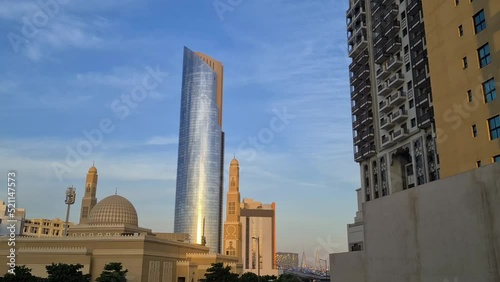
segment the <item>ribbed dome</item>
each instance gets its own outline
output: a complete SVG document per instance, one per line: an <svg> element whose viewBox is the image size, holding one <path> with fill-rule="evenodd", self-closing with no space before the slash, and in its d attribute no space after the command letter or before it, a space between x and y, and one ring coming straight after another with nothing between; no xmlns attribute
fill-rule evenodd
<svg viewBox="0 0 500 282"><path fill-rule="evenodd" d="M138 226L138 220L137 213L133 205L125 198L121 196L117 195L113 195L103 199L94 206L91 211L88 220L88 224L95 225L103 224L107 225L112 224L128 224Z"/></svg>

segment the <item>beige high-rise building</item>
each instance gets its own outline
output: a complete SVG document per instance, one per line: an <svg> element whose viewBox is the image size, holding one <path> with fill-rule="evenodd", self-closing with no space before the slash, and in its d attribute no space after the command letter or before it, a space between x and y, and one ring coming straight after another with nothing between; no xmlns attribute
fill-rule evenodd
<svg viewBox="0 0 500 282"><path fill-rule="evenodd" d="M274 202L270 204L265 204L247 198L243 200L240 206L240 221L242 224L242 245L243 263L244 271L264 275L277 275L278 271L276 265L276 206ZM260 264L258 258L260 255Z"/></svg>
<svg viewBox="0 0 500 282"><path fill-rule="evenodd" d="M446 177L458 174L477 167L500 161L500 102L497 96L498 87L500 80L500 1L494 0L423 0L423 13L431 80L439 154L440 158L441 176Z"/></svg>
<svg viewBox="0 0 500 282"><path fill-rule="evenodd" d="M88 217L92 209L97 203L96 193L98 177L97 170L93 163L92 168L90 168L86 177L85 189L85 193L82 199L80 218L80 224L84 224L87 223Z"/></svg>
<svg viewBox="0 0 500 282"><path fill-rule="evenodd" d="M226 220L224 224L224 254L238 257L238 261L242 262L242 224L240 221L240 203L239 180L239 163L235 157L230 163L229 178L229 190L227 194Z"/></svg>

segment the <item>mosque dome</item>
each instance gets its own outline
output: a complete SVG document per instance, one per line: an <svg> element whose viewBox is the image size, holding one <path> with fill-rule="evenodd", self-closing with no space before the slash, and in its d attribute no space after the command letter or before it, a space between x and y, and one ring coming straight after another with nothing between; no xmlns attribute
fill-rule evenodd
<svg viewBox="0 0 500 282"><path fill-rule="evenodd" d="M234 157L230 164L231 165L239 165L239 163L237 159L235 158Z"/></svg>
<svg viewBox="0 0 500 282"><path fill-rule="evenodd" d="M123 224L127 224L135 226L138 226L138 219L136 210L130 201L123 197L118 195L113 195L105 198L97 203L92 209L89 216L88 224L93 225L104 225Z"/></svg>

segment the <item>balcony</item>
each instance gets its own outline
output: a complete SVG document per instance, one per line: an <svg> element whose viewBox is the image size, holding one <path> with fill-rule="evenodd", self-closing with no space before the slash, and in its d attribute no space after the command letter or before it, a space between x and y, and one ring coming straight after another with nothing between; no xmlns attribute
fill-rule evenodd
<svg viewBox="0 0 500 282"><path fill-rule="evenodd" d="M391 123L399 123L407 119L408 118L408 114L406 110L399 109L399 110L393 113L391 119Z"/></svg>
<svg viewBox="0 0 500 282"><path fill-rule="evenodd" d="M417 116L418 126L418 127L422 128L426 128L430 127L432 122L434 118L434 113L431 107L427 112L420 116Z"/></svg>
<svg viewBox="0 0 500 282"><path fill-rule="evenodd" d="M394 127L394 124L391 123L389 118L387 117L383 117L382 119L381 117L380 124L380 128L386 130L390 129L390 128Z"/></svg>
<svg viewBox="0 0 500 282"><path fill-rule="evenodd" d="M385 113L390 112L392 108L392 107L386 99L382 100L379 104L379 111Z"/></svg>
<svg viewBox="0 0 500 282"><path fill-rule="evenodd" d="M395 130L392 134L392 136L393 142L399 142L407 138L408 136L408 130L405 128L401 128L397 130Z"/></svg>
<svg viewBox="0 0 500 282"><path fill-rule="evenodd" d="M401 73L394 73L388 80L388 87L395 89L401 86L404 82L404 75Z"/></svg>
<svg viewBox="0 0 500 282"><path fill-rule="evenodd" d="M390 72L386 69L385 64L382 64L378 70L377 71L377 79L383 80L387 78L390 74Z"/></svg>
<svg viewBox="0 0 500 282"><path fill-rule="evenodd" d="M416 55L413 59L412 57L413 67L417 67L418 66L422 63L424 63L427 56L427 52L424 50L423 50L417 54Z"/></svg>
<svg viewBox="0 0 500 282"><path fill-rule="evenodd" d="M381 64L386 61L389 56L382 48L378 48L380 49L376 52L375 59L375 63L380 64Z"/></svg>
<svg viewBox="0 0 500 282"><path fill-rule="evenodd" d="M387 36L396 34L400 29L400 23L398 20L394 20L390 22L383 28L383 33Z"/></svg>
<svg viewBox="0 0 500 282"><path fill-rule="evenodd" d="M406 92L401 90L400 90L390 96L389 97L389 103L394 107L399 105L407 99Z"/></svg>
<svg viewBox="0 0 500 282"><path fill-rule="evenodd" d="M351 38L351 43L349 44L348 51L349 56L352 57L357 55L363 50L367 47L367 40L365 35L359 35L355 37L354 36L352 40Z"/></svg>
<svg viewBox="0 0 500 282"><path fill-rule="evenodd" d="M383 135L382 138L382 147L385 147L391 144L392 144L392 136L390 135Z"/></svg>
<svg viewBox="0 0 500 282"><path fill-rule="evenodd" d="M389 71L393 71L401 67L403 63L400 55L392 55L386 63L386 69Z"/></svg>
<svg viewBox="0 0 500 282"><path fill-rule="evenodd" d="M382 4L377 4L374 8L372 12L372 13L374 16L377 12L385 10L386 6Z"/></svg>
<svg viewBox="0 0 500 282"><path fill-rule="evenodd" d="M372 101L372 99L371 94L370 96L366 96L361 98L359 101L355 101L354 103L355 103L352 107L352 114L355 114L359 112L359 110L364 109L365 109L368 107L366 106L371 107Z"/></svg>
<svg viewBox="0 0 500 282"><path fill-rule="evenodd" d="M362 136L358 135L354 137L353 139L353 143L356 147L357 146L361 143L361 137Z"/></svg>
<svg viewBox="0 0 500 282"><path fill-rule="evenodd" d="M366 158L368 158L374 155L375 153L375 146L373 145L369 146L362 147L358 152L355 153L355 161L359 162L360 161Z"/></svg>
<svg viewBox="0 0 500 282"><path fill-rule="evenodd" d="M387 52L391 53L395 53L397 51L401 49L401 39L400 37L396 37L392 39L387 43Z"/></svg>
<svg viewBox="0 0 500 282"><path fill-rule="evenodd" d="M422 83L426 80L427 76L427 71L426 73L425 69L420 69L420 70L415 72L414 79L414 80L415 85L418 85Z"/></svg>
<svg viewBox="0 0 500 282"><path fill-rule="evenodd" d="M370 137L374 137L374 130L372 127L371 129L365 130L361 132L360 133L361 140L365 141L367 139Z"/></svg>
<svg viewBox="0 0 500 282"><path fill-rule="evenodd" d="M358 117L357 117L355 121L353 121L353 129L357 129L361 126L363 125L367 125L372 124L373 120L373 117L367 112L364 113Z"/></svg>
<svg viewBox="0 0 500 282"><path fill-rule="evenodd" d="M383 96L385 96L391 92L391 88L389 88L387 82L383 81L377 86L378 94L378 95Z"/></svg>

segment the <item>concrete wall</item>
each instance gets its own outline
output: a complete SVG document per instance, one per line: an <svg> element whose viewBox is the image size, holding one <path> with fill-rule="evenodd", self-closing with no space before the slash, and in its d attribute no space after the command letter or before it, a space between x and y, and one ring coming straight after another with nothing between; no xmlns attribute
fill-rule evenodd
<svg viewBox="0 0 500 282"><path fill-rule="evenodd" d="M366 276L364 264L364 252L359 251L357 252L350 252L334 254L330 254L330 276L332 282L339 282L343 281L347 282L363 282L367 281L365 276Z"/></svg>
<svg viewBox="0 0 500 282"><path fill-rule="evenodd" d="M385 197L364 204L365 242L364 261L360 268L367 273L367 282L399 282L403 281L418 282L442 282L446 281L467 282L483 282L500 281L500 164L492 164L484 167ZM345 282L357 281L357 274L351 270L357 267L346 267L350 262L355 263L350 255L333 255L332 277L354 277L342 279L338 278L334 282Z"/></svg>

